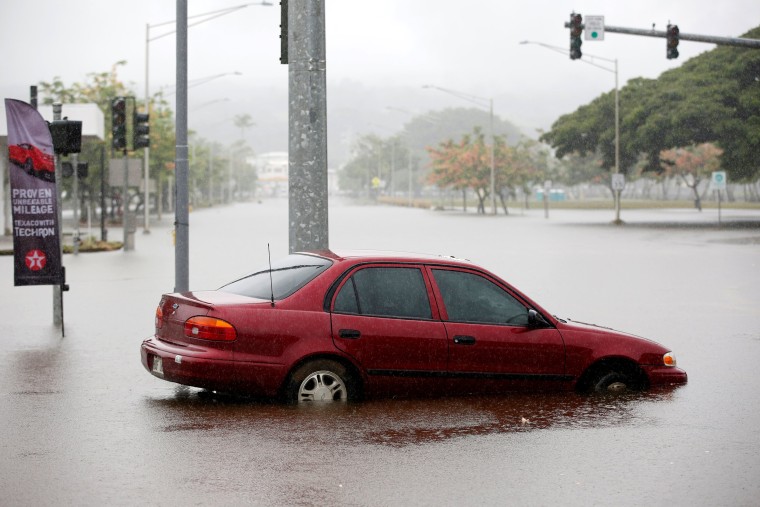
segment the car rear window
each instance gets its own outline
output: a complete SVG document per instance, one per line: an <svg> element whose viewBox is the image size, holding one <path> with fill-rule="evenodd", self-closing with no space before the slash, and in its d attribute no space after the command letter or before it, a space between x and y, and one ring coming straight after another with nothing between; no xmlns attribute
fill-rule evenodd
<svg viewBox="0 0 760 507"><path fill-rule="evenodd" d="M300 254L293 254L271 263L271 279L269 265L242 278L220 287L219 290L249 297L264 299L270 299L273 294L275 300L282 299L291 295L322 273L331 265L332 261L324 258Z"/></svg>

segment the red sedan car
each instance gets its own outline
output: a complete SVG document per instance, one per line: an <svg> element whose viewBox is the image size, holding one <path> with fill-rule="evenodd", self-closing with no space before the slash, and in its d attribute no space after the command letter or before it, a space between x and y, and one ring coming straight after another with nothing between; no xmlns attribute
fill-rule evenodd
<svg viewBox="0 0 760 507"><path fill-rule="evenodd" d="M23 169L29 174L47 181L52 182L55 180L55 172L54 157L42 151L33 145L26 143L8 146L10 161Z"/></svg>
<svg viewBox="0 0 760 507"><path fill-rule="evenodd" d="M141 343L141 362L150 373L167 381L219 391L280 398L293 402L354 400L374 396L417 396L535 390L625 391L657 385L686 383L688 375L676 366L675 354L655 342L601 327L559 319L500 278L468 261L446 257L388 253L316 251L292 254L248 276L212 291L165 294L157 307L155 336Z"/></svg>

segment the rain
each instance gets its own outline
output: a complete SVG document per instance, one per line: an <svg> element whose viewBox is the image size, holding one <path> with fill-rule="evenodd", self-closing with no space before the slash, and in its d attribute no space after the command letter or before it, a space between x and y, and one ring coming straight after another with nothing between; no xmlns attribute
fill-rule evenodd
<svg viewBox="0 0 760 507"><path fill-rule="evenodd" d="M331 246L434 252L469 258L498 273L559 315L610 326L668 343L690 376L687 385L608 398L569 393L518 393L492 397L370 400L356 404L303 407L221 396L165 382L144 372L139 360L139 343L152 333L154 307L174 278L170 219L156 225L151 235L140 236L135 251L83 254L64 258L73 287L65 298L66 338L62 339L48 321L50 289L45 287L3 290L4 347L0 356L0 420L3 425L0 486L9 504L94 503L131 504L155 497L160 503L394 505L502 504L505 497L516 504L671 503L748 505L760 493L755 479L760 448L755 434L760 398L751 386L757 379L760 336L757 212L730 212L732 226L710 224L670 212L628 212L630 223L622 229L608 225L611 212L554 210L547 221L539 208L507 217L480 217L473 213L359 205L337 199L330 207ZM287 254L287 200L271 199L191 212L191 287L213 289L267 262L267 241L275 257ZM0 256L0 277L12 277L12 262Z"/></svg>
<svg viewBox="0 0 760 507"><path fill-rule="evenodd" d="M290 253L294 236L316 237L328 248L423 253L467 259L505 279L557 316L620 330L666 344L688 375L688 383L620 393L518 392L474 396L406 396L404 392L347 403L286 403L174 384L151 375L140 362L140 343L154 335L157 305L177 285L177 167L172 136L175 89L173 28L161 30L175 15L175 2L114 2L29 0L5 5L0 34L7 70L0 75L0 95L28 101L31 85L40 85L43 101L60 86L68 90L104 71L137 114L145 94L151 96L150 172L162 175L156 187L94 179L107 171L113 121L107 97L99 138L103 163L90 159L90 176L69 176L60 184L67 290L60 304L50 286L16 287L8 182L0 199L6 230L0 237L0 427L0 496L2 505L333 505L337 506L454 505L755 505L760 495L760 395L754 387L760 379L760 213L757 177L732 180L735 169L716 165L686 174L671 173L686 155L677 149L657 151L659 166L646 168L648 153L629 153L620 189L612 178L612 127L572 137L576 150L599 138L595 151L557 156L556 121L605 96L612 97L613 77L536 46L567 46L569 13L604 14L609 24L661 30L674 21L685 32L737 37L757 26L760 10L756 2L641 2L634 4L535 2L530 5L392 0L374 5L346 0L327 1L326 116L322 139L292 134L296 125L289 116L288 65L280 65L279 2L190 2L190 13L234 9L190 29L189 146L181 146L190 174L185 203L190 291L214 290ZM620 84L649 82L716 47L682 40L678 59L666 59L665 40L611 34L603 41L583 43L586 55L598 52L620 63ZM434 158L457 144L479 155L481 174L464 185L448 180ZM518 167L524 156L541 162L531 178L495 187L495 165ZM711 165L737 154L695 142L688 154L704 149ZM18 221L18 236L50 233L41 220ZM318 157L293 170L293 143ZM128 175L127 158L142 161L143 151L124 149L124 175ZM569 181L573 163L590 172L579 181ZM132 209L125 213L121 187L132 192ZM0 173L17 168L3 155ZM327 232L308 222L317 213ZM0 148L6 149L6 126L1 125ZM109 200L92 197L107 185Z"/></svg>

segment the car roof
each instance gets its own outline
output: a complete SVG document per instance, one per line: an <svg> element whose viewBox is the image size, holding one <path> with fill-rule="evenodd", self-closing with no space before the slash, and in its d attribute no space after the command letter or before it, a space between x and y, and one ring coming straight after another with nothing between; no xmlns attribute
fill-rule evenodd
<svg viewBox="0 0 760 507"><path fill-rule="evenodd" d="M315 255L336 261L373 262L373 261L384 262L413 262L417 263L459 265L469 267L478 267L468 260L451 256L409 252L374 250L346 249L337 249L335 250L314 250L299 252L304 254Z"/></svg>

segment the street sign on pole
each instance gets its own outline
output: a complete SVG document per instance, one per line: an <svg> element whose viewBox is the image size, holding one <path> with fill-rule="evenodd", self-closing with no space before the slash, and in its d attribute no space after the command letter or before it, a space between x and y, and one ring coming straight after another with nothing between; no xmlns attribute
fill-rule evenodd
<svg viewBox="0 0 760 507"><path fill-rule="evenodd" d="M124 158L109 159L108 184L113 187L124 187ZM134 187L140 187L142 180L141 174L142 170L142 159L128 159L127 166L127 186Z"/></svg>
<svg viewBox="0 0 760 507"><path fill-rule="evenodd" d="M612 176L611 183L612 189L616 191L620 191L624 190L625 186L625 178L624 174L620 173L613 173Z"/></svg>
<svg viewBox="0 0 760 507"><path fill-rule="evenodd" d="M727 179L725 171L716 171L712 173L712 185L715 190L726 190L726 185Z"/></svg>
<svg viewBox="0 0 760 507"><path fill-rule="evenodd" d="M585 18L584 39L588 41L600 41L604 40L604 16L587 15Z"/></svg>

